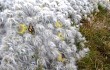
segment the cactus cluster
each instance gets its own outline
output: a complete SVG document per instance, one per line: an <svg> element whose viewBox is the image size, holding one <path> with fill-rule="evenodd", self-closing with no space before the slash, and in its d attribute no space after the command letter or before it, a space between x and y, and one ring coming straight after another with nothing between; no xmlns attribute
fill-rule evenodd
<svg viewBox="0 0 110 70"><path fill-rule="evenodd" d="M86 49L84 44L86 41L85 39L79 31L80 20L83 18L87 18L87 15L95 11L98 11L98 4L103 4L105 8L110 8L108 2L100 0L0 0L0 70L77 70L77 68L76 61L79 60L85 56L89 50L87 47ZM74 23L76 25L73 25L73 21Z"/></svg>

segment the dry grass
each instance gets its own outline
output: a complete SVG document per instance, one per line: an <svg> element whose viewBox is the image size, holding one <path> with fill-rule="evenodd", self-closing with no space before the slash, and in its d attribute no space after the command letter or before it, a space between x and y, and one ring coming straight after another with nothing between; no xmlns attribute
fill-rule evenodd
<svg viewBox="0 0 110 70"><path fill-rule="evenodd" d="M86 46L90 48L90 50L89 55L88 55L83 59L79 61L78 62L78 66L79 70L110 70L110 12L109 12L103 8L103 7L99 5L99 10L101 11L97 13L93 13L92 18L91 16L91 21L87 21L86 19L82 19L83 24L80 29L81 33L85 36L88 42L87 41Z"/></svg>

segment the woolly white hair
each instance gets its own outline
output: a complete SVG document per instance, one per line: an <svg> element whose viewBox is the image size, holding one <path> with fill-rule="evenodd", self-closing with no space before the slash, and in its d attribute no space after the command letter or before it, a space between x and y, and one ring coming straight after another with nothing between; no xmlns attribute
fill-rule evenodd
<svg viewBox="0 0 110 70"><path fill-rule="evenodd" d="M88 48L85 48L84 42L86 41L85 39L79 31L80 19L81 21L82 17L87 18L89 18L86 16L94 11L99 11L98 8L98 4L100 4L109 10L110 10L109 0L75 0L0 0L0 70L37 70L41 68L44 70L77 70L78 68L76 64L76 60L79 60L85 56L89 50ZM35 31L34 35L30 33L27 31L22 35L21 36L18 32L18 27L21 23L25 24L27 27L31 23ZM65 59L65 63L59 60L58 61L59 53L63 55ZM60 25L61 23L61 27L56 26L57 24ZM76 24L74 25L72 27L72 24Z"/></svg>

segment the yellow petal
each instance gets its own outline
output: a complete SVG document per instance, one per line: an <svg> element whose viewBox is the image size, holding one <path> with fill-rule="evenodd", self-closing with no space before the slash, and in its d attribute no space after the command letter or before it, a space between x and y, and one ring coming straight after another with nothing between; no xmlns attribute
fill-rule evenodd
<svg viewBox="0 0 110 70"><path fill-rule="evenodd" d="M57 21L55 24L56 29L57 28L61 28L63 26L61 22Z"/></svg>
<svg viewBox="0 0 110 70"><path fill-rule="evenodd" d="M57 35L62 41L64 41L64 37L62 33L59 32Z"/></svg>
<svg viewBox="0 0 110 70"><path fill-rule="evenodd" d="M62 62L66 61L65 60L65 58L63 58L61 53L60 52L57 58L57 61Z"/></svg>
<svg viewBox="0 0 110 70"><path fill-rule="evenodd" d="M26 32L27 28L26 24L20 24L19 27L19 32L17 33L21 34L24 34Z"/></svg>

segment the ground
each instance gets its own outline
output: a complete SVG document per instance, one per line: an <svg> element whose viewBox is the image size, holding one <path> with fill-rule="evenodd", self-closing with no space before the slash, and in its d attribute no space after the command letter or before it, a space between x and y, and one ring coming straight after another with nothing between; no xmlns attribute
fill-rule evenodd
<svg viewBox="0 0 110 70"><path fill-rule="evenodd" d="M104 8L100 5L99 6L99 12L97 13L95 12L91 14L93 15L87 15L89 16L91 20L90 21L86 19L82 19L81 21L83 24L80 29L80 31L85 37L87 41L86 44L87 47L89 47L90 51L88 55L86 55L86 57L82 59L77 62L78 66L78 70L110 70L110 12Z"/></svg>

